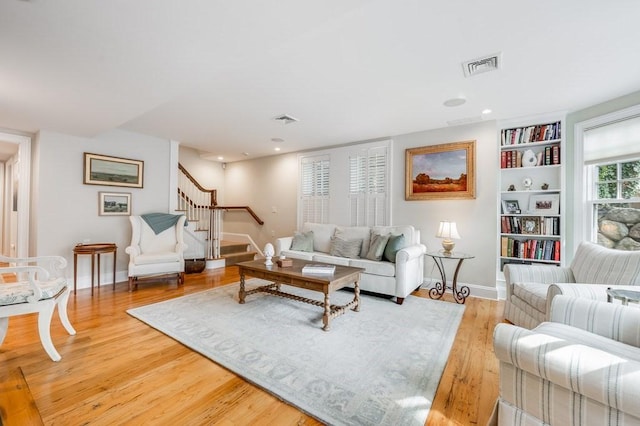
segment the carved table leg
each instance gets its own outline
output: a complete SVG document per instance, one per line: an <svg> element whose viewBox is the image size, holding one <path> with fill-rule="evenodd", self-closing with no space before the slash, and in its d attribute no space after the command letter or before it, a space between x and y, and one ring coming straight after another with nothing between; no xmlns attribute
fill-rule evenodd
<svg viewBox="0 0 640 426"><path fill-rule="evenodd" d="M323 323L324 325L323 330L325 331L329 331L330 329L330 309L331 309L329 292L327 290L324 296L324 306Z"/></svg>
<svg viewBox="0 0 640 426"><path fill-rule="evenodd" d="M352 310L356 312L359 312L360 308L360 295L359 282L360 281L356 280L354 286L354 297L355 305L353 309Z"/></svg>
<svg viewBox="0 0 640 426"><path fill-rule="evenodd" d="M240 275L240 282L239 299L239 303L244 305L245 301L245 275L243 270Z"/></svg>

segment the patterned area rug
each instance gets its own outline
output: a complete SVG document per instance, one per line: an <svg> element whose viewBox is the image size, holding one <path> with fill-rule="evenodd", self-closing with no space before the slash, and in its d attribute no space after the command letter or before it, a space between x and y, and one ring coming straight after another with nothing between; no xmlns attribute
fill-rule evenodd
<svg viewBox="0 0 640 426"><path fill-rule="evenodd" d="M360 312L351 311L331 321L331 331L322 331L322 308L262 293L247 296L245 305L238 304L238 284L227 286L129 310L128 313L321 421L333 425L424 425L464 310L464 305L409 296L401 306L386 299L362 295ZM353 298L353 292L339 291L332 295L331 304L343 304ZM322 300L319 293L283 286L284 291ZM246 282L249 289L266 282L252 278Z"/></svg>

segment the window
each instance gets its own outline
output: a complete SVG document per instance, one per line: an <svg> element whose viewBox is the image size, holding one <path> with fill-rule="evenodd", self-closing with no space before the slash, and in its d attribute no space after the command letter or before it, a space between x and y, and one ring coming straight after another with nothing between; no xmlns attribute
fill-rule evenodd
<svg viewBox="0 0 640 426"><path fill-rule="evenodd" d="M352 154L349 159L349 167L350 171L349 178L350 222L351 226L370 226L387 224L387 200L388 196L387 183L387 172L388 164L387 146L382 147L366 148L360 152Z"/></svg>
<svg viewBox="0 0 640 426"><path fill-rule="evenodd" d="M586 208L585 227L586 239L611 248L626 250L640 250L640 115L636 115L605 119L601 122L586 128L580 133L576 132L577 140L582 140L583 165Z"/></svg>
<svg viewBox="0 0 640 426"><path fill-rule="evenodd" d="M389 225L391 221L391 213L389 184L392 140L383 140L326 149L321 151L301 154L299 158L299 170L300 176L298 212L298 230L306 222L327 223L356 226Z"/></svg>
<svg viewBox="0 0 640 426"><path fill-rule="evenodd" d="M300 192L299 223L309 222L320 223L329 223L329 214L330 188L329 184L330 172L330 159L329 155L319 155L317 156L302 157L300 165Z"/></svg>

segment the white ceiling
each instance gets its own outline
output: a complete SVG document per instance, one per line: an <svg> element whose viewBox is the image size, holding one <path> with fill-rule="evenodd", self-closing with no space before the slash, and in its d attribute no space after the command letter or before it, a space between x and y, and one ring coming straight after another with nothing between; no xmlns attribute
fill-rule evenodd
<svg viewBox="0 0 640 426"><path fill-rule="evenodd" d="M284 153L448 126L448 122L479 118L484 107L494 111L483 119L501 119L562 110L574 111L640 89L640 2L636 0L482 0L377 0L232 0L1 0L0 5L0 127L33 132L43 129L90 137L115 127L174 140L227 161L270 155L277 144ZM465 79L461 62L502 51L503 69ZM468 100L462 107L444 108L444 100L462 95ZM272 119L280 114L291 114L301 122L284 125ZM286 141L274 144L271 138L281 138Z"/></svg>

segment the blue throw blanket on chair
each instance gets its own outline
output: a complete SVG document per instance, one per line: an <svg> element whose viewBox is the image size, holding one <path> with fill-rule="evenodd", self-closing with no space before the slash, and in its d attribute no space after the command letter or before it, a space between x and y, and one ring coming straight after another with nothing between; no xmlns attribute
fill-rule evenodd
<svg viewBox="0 0 640 426"><path fill-rule="evenodd" d="M141 218L149 225L156 235L173 226L174 226L182 215L177 215L161 213L151 213L147 214L141 215ZM185 226L188 224L185 220Z"/></svg>

